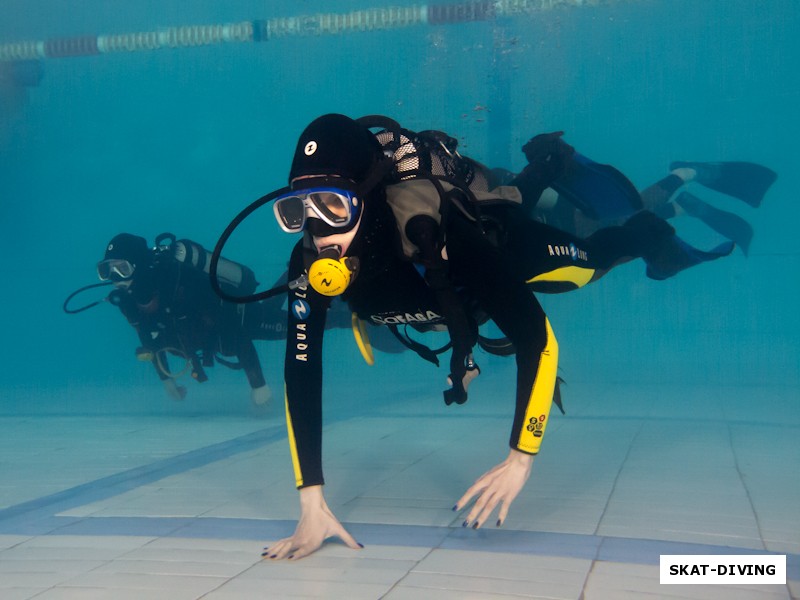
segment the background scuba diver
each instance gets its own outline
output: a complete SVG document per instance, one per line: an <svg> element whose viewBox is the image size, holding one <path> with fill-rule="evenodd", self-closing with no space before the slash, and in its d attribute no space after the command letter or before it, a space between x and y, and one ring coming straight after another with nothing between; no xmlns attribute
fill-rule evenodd
<svg viewBox="0 0 800 600"><path fill-rule="evenodd" d="M276 340L285 337L285 314L278 302L262 302L246 306L231 304L218 298L211 289L206 268L207 253L198 245L188 240L177 240L170 233L159 236L154 250L149 248L145 238L121 232L108 243L104 258L97 266L99 279L113 282L115 288L108 300L117 306L137 332L141 345L136 351L137 358L151 362L170 397L177 400L184 398L187 392L185 387L177 385L176 379L188 370L197 382L207 381L205 369L218 362L231 368L244 370L251 389L251 400L256 407L263 407L269 402L271 391L265 381L253 340ZM226 260L227 286L239 289L255 289L257 283L251 269ZM171 370L168 357L171 353L187 362L175 372ZM236 363L223 357L236 357Z"/></svg>
<svg viewBox="0 0 800 600"><path fill-rule="evenodd" d="M639 192L625 176L612 166L599 164L578 153L562 139L563 131L536 135L522 149L530 164L518 175L503 169L492 169L493 185L504 183L517 186L522 191L524 204L531 215L558 228L584 237L601 228L620 221L645 208L666 219L684 214L696 218L738 246L746 256L753 236L753 229L747 221L735 213L717 208L690 191L691 184L697 184L723 195L740 200L754 208L760 206L764 196L777 177L775 172L761 165L748 162L672 162L670 174ZM706 255L695 253L696 260L711 259L727 254L730 244L723 244Z"/></svg>
<svg viewBox="0 0 800 600"><path fill-rule="evenodd" d="M322 343L328 309L333 296L340 295L359 319L373 324L408 323L420 330L446 327L453 347L446 404L467 400L467 386L480 372L472 357L479 323L491 318L514 346L517 368L516 405L507 458L477 480L456 503L455 511L476 500L464 523L478 529L499 506L498 526L505 520L509 507L526 482L547 425L556 382L558 344L543 310L531 290L555 292L578 288L603 276L611 267L641 256L648 262L674 250L674 229L646 210L621 226L603 229L584 240L526 217L518 189L509 186L484 193L471 189L483 173L447 170L448 160L434 153L428 137L390 126L376 137L367 127L383 126L387 119L366 118L360 122L333 113L314 120L299 137L289 176L289 186L257 201L237 216L216 246L219 253L231 230L258 206L273 200L275 215L283 231L304 233L292 252L289 267L289 312L285 367L287 422L297 487L300 491L301 518L293 535L277 542L263 554L271 559L299 558L317 550L328 537L338 536L351 548L360 547L329 509L322 492ZM364 327L353 328L363 336Z"/></svg>

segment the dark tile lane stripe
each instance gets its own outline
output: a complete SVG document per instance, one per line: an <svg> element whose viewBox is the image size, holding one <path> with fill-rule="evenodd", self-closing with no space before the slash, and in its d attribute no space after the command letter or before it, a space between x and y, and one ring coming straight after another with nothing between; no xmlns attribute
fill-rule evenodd
<svg viewBox="0 0 800 600"><path fill-rule="evenodd" d="M456 527L346 523L346 527L355 538L366 545L406 546L494 553L511 553L658 566L660 555L751 555L776 554L751 549L695 543L561 533L488 529L475 531ZM286 537L294 531L295 521L228 518L122 517L95 517L73 518L55 516L36 522L21 523L19 527L4 528L0 533L26 535L129 536L253 540L259 551L261 543ZM800 582L800 554L787 554L787 578Z"/></svg>
<svg viewBox="0 0 800 600"><path fill-rule="evenodd" d="M38 521L73 508L115 496L172 475L181 473L251 450L286 437L285 426L282 424L260 430L228 440L130 469L58 492L5 508L0 511L0 533L21 523Z"/></svg>

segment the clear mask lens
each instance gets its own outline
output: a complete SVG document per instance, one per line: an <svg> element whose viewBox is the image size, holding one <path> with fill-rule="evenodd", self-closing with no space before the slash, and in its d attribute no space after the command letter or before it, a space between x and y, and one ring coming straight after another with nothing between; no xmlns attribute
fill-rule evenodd
<svg viewBox="0 0 800 600"><path fill-rule="evenodd" d="M275 204L275 210L279 223L283 229L289 232L296 232L302 230L305 222L305 207L302 197L294 196L278 199Z"/></svg>
<svg viewBox="0 0 800 600"><path fill-rule="evenodd" d="M350 219L350 199L340 194L331 192L316 192L309 194L309 198L316 212L322 214L335 224L342 224L349 223Z"/></svg>
<svg viewBox="0 0 800 600"><path fill-rule="evenodd" d="M103 281L114 280L116 281L128 279L133 275L135 268L129 261L122 259L111 259L102 261L97 264L97 271L99 279Z"/></svg>
<svg viewBox="0 0 800 600"><path fill-rule="evenodd" d="M276 199L274 205L274 212L279 224L283 230L290 233L302 231L308 217L319 219L328 225L335 228L346 227L351 223L358 201L354 195L344 190L319 188L305 191L301 193L293 193Z"/></svg>

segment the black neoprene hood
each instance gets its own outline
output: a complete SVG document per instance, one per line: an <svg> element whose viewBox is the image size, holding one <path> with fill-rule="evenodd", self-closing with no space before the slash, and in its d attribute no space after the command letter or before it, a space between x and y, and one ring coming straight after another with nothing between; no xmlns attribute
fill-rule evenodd
<svg viewBox="0 0 800 600"><path fill-rule="evenodd" d="M357 183L364 181L370 174L374 166L382 158L382 148L373 134L365 127L347 116L332 113L320 117L311 122L302 133L297 144L289 176L290 183L298 177L315 175L343 177Z"/></svg>
<svg viewBox="0 0 800 600"><path fill-rule="evenodd" d="M107 245L104 260L115 259L120 259L128 261L135 265L147 263L150 255L149 249L145 238L127 233L122 233L115 236Z"/></svg>

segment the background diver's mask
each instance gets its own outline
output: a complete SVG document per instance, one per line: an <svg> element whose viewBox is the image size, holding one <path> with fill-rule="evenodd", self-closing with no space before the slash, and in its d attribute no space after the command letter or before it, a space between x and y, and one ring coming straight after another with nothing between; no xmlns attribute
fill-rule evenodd
<svg viewBox="0 0 800 600"><path fill-rule="evenodd" d="M97 263L97 270L98 276L101 281L110 281L118 282L128 280L133 274L135 269L134 265L127 260L121 259L107 259Z"/></svg>

